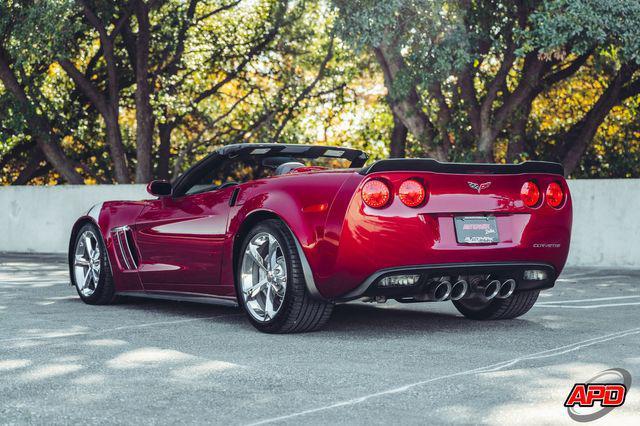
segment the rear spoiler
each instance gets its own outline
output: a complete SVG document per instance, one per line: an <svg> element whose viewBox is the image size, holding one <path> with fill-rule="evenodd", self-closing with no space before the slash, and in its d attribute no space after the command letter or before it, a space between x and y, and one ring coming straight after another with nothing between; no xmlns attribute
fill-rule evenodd
<svg viewBox="0 0 640 426"><path fill-rule="evenodd" d="M377 161L368 166L361 169L360 173L366 175L377 172L404 171L420 171L455 174L507 174L540 173L553 174L564 176L564 169L562 165L554 162L538 161L528 161L518 164L471 163L458 163L440 162L434 159L426 158L411 159L401 158L396 159L389 159Z"/></svg>

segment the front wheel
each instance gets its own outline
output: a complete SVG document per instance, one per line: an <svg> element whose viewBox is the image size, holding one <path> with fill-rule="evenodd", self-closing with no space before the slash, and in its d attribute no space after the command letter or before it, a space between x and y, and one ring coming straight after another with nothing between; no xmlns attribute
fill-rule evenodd
<svg viewBox="0 0 640 426"><path fill-rule="evenodd" d="M464 299L453 301L454 305L465 317L478 320L488 320L511 319L521 316L528 312L534 305L538 297L539 290L532 290L515 293L508 297L503 299L495 298L490 300L486 300L479 298Z"/></svg>
<svg viewBox="0 0 640 426"><path fill-rule="evenodd" d="M327 323L334 305L312 298L307 289L300 258L291 233L281 221L270 219L257 224L246 236L241 247L241 254L237 267L237 281L239 297L250 321L258 330L269 333L287 333L315 331Z"/></svg>
<svg viewBox="0 0 640 426"><path fill-rule="evenodd" d="M98 229L95 225L87 223L77 232L72 251L69 257L70 262L71 280L83 302L93 305L109 304L115 301L115 287L105 246Z"/></svg>

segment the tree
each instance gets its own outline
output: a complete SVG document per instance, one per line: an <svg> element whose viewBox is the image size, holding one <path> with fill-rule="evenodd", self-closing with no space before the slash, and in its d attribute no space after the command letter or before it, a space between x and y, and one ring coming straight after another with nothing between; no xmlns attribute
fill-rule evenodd
<svg viewBox="0 0 640 426"><path fill-rule="evenodd" d="M83 179L78 171L79 165L69 158L60 145L61 134L55 130L51 118L42 112L39 106L43 101L36 79L38 71L44 71L48 64L40 60L32 51L29 57L16 58L24 45L26 36L33 28L28 25L36 11L30 10L30 4L8 1L0 4L0 79L8 95L3 98L3 114L11 117L10 124L13 130L24 133L33 157L27 168L32 173L36 171L41 160L45 159L70 183L82 183ZM51 30L57 30L55 20L48 23ZM20 183L26 178L22 175L17 178ZM20 145L17 150L23 150ZM36 144L28 143L32 141Z"/></svg>
<svg viewBox="0 0 640 426"><path fill-rule="evenodd" d="M596 64L608 78L606 89L596 98L582 118L569 129L550 138L556 149L548 157L562 161L568 174L574 171L597 130L613 107L640 93L639 63L640 17L640 2L617 0L605 2L593 0L521 0L517 1L473 0L448 1L442 0L367 0L351 1L335 0L341 19L341 34L356 47L368 49L374 53L384 74L390 108L428 154L439 159L464 157L470 151L477 160L497 161L496 145L506 143L506 160L513 161L534 153L524 151L532 105L537 97L570 78L589 61Z"/></svg>
<svg viewBox="0 0 640 426"><path fill-rule="evenodd" d="M242 142L271 142L343 144L367 150L373 158L429 155L442 160L511 162L534 158L562 161L571 176L637 176L640 145L637 115L640 110L640 1L552 0L322 0L69 0L27 1L5 0L0 6L0 184L145 182L155 177L170 179L220 145Z"/></svg>
<svg viewBox="0 0 640 426"><path fill-rule="evenodd" d="M217 145L243 141L275 141L287 139L301 111L340 93L345 87L346 73L334 71L337 48L330 28L332 18L323 5L307 1L263 0L249 4L236 0L149 1L145 0L53 0L48 2L9 2L1 26L11 36L7 44L16 58L9 65L8 70L34 85L30 92L42 94L37 98L29 99L33 110L43 111L51 123L42 132L46 138L54 138L50 146L63 152L67 166L75 175L46 158L65 182L107 182L146 182L154 176L168 178ZM12 173L14 183L27 181L50 172L32 151L37 148L21 149L28 146L35 129L24 111L11 108L0 120L10 136L3 140L3 168L16 167L25 172ZM16 98L2 84L0 88L0 101L8 105Z"/></svg>

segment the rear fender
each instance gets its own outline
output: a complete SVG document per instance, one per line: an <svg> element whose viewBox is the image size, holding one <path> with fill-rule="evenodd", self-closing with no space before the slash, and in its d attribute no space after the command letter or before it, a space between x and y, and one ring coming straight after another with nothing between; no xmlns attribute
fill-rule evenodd
<svg viewBox="0 0 640 426"><path fill-rule="evenodd" d="M230 286L235 284L235 272L240 246L247 232L259 221L271 218L277 218L287 226L294 238L302 263L304 273L310 293L317 298L323 298L319 288L324 276L323 272L332 266L325 264L327 246L324 245L325 235L325 223L333 210L332 205L347 175L325 175L324 181L307 176L303 181L294 180L305 183L304 190L296 190L291 179L285 187L283 179L276 179L272 182L257 182L244 185L240 190L236 205L231 208L228 231L233 238L229 238L223 268L223 282ZM261 185L273 186L267 190Z"/></svg>

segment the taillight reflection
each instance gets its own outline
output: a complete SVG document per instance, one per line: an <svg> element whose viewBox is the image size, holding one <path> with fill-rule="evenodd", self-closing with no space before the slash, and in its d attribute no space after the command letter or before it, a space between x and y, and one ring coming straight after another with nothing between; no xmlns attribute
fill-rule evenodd
<svg viewBox="0 0 640 426"><path fill-rule="evenodd" d="M390 196L390 191L387 185L383 182L379 180L370 180L363 185L362 192L362 196L364 203L373 208L381 208L385 206L389 202Z"/></svg>
<svg viewBox="0 0 640 426"><path fill-rule="evenodd" d="M525 205L529 207L534 207L539 203L540 199L540 191L536 183L529 181L524 183L522 187L520 192L521 198Z"/></svg>
<svg viewBox="0 0 640 426"><path fill-rule="evenodd" d="M410 207L416 207L423 203L425 199L426 195L425 187L420 182L410 179L403 182L400 186L398 192L398 196L402 202L406 205Z"/></svg>

